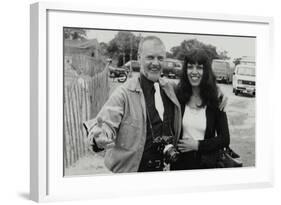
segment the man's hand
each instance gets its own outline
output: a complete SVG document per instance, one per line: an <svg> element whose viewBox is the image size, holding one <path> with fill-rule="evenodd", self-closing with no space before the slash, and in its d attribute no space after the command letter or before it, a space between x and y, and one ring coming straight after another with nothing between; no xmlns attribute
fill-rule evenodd
<svg viewBox="0 0 281 205"><path fill-rule="evenodd" d="M107 134L103 128L103 122L101 118L98 118L97 121L98 124L91 130L88 136L88 142L91 146L92 145L94 144L93 140L95 140L96 144L99 148L108 148L115 145L114 144L113 139L110 139L107 135Z"/></svg>
<svg viewBox="0 0 281 205"><path fill-rule="evenodd" d="M224 111L227 105L228 97L222 94L220 98L221 99L220 102L219 106L219 110Z"/></svg>
<svg viewBox="0 0 281 205"><path fill-rule="evenodd" d="M220 88L217 86L218 90L219 105L219 110L224 111L227 105L228 97L224 95Z"/></svg>

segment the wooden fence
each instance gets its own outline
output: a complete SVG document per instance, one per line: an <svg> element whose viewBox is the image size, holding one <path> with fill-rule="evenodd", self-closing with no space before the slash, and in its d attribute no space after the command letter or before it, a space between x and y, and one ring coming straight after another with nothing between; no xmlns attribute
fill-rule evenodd
<svg viewBox="0 0 281 205"><path fill-rule="evenodd" d="M106 100L108 99L109 93L108 74L108 70L103 68L104 69L102 72L96 73L92 77L88 76L77 76L69 77L65 78L64 89L64 167L66 168L70 166L86 154L87 151L86 132L83 126L83 122L92 118L94 118L103 105Z"/></svg>

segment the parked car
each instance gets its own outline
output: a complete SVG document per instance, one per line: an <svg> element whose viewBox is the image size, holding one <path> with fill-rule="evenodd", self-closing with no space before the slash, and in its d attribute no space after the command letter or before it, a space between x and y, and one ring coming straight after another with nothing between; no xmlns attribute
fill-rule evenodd
<svg viewBox="0 0 281 205"><path fill-rule="evenodd" d="M128 70L126 68L122 68L114 67L110 65L109 66L109 77L112 78L118 78L118 82L125 82L127 80Z"/></svg>
<svg viewBox="0 0 281 205"><path fill-rule="evenodd" d="M248 65L241 64L237 65L233 74L233 92L237 95L240 93L250 94L254 96L255 96L256 91L255 84L255 66L253 65Z"/></svg>
<svg viewBox="0 0 281 205"><path fill-rule="evenodd" d="M233 68L231 68L230 63L227 61L219 59L214 59L212 62L212 69L216 77L217 82L223 82L228 84L232 82L233 74Z"/></svg>
<svg viewBox="0 0 281 205"><path fill-rule="evenodd" d="M162 77L165 76L169 78L177 78L181 75L182 63L182 62L176 59L167 58L164 63L163 66L163 70L161 75ZM122 66L122 68L129 70L130 70L131 67L129 66L132 66L132 71L137 72L141 71L140 70L140 66L139 62L135 60L130 60L132 61L129 61Z"/></svg>
<svg viewBox="0 0 281 205"><path fill-rule="evenodd" d="M129 70L131 69L131 65L132 67L132 71L137 72L141 71L140 70L140 64L139 62L135 60L130 60L132 61L129 61L122 66L122 68L124 68L128 70Z"/></svg>
<svg viewBox="0 0 281 205"><path fill-rule="evenodd" d="M162 74L161 76L165 76L169 78L179 78L181 74L182 68L182 62L176 59L167 58L164 63Z"/></svg>

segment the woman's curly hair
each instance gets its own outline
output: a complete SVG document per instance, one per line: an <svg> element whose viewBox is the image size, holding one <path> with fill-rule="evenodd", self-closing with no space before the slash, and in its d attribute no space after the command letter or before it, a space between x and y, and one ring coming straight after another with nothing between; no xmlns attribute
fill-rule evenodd
<svg viewBox="0 0 281 205"><path fill-rule="evenodd" d="M198 63L199 65L203 65L203 75L199 86L200 88L200 95L202 102L202 104L198 107L203 107L206 105L215 108L217 108L219 103L217 86L216 83L216 79L211 67L211 60L203 49L193 49L189 54L185 56L180 80L176 90L176 93L180 103L184 105L188 103L192 94L192 87L189 81L187 74L187 70L188 64L194 64Z"/></svg>

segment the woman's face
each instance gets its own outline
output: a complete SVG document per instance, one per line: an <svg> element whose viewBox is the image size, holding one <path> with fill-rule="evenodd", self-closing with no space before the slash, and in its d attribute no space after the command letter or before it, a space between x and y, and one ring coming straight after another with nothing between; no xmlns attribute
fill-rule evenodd
<svg viewBox="0 0 281 205"><path fill-rule="evenodd" d="M203 76L203 65L201 64L196 63L194 64L189 64L188 62L187 67L187 76L189 81L191 85L192 86L194 87L199 86Z"/></svg>

